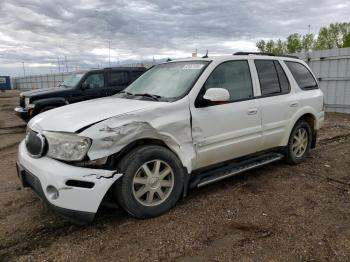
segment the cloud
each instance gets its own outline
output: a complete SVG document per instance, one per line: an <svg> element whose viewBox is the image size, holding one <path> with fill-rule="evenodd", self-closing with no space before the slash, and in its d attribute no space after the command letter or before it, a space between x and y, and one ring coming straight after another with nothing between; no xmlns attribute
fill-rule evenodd
<svg viewBox="0 0 350 262"><path fill-rule="evenodd" d="M55 65L58 70L57 61L67 59L69 68L88 68L108 65L108 42L111 47L111 60L114 66L119 61L142 60L156 58L189 56L197 48L202 54L208 49L210 55L229 54L238 51L254 50L256 40L263 38L283 38L292 32L306 33L310 23L312 31L316 33L321 26L325 26L332 22L341 22L349 20L350 3L330 0L280 0L276 1L266 0L242 1L196 0L192 1L182 0L165 1L161 0L146 1L120 0L63 0L59 1L37 0L0 1L0 74L21 74L22 61L29 65L28 73L51 72Z"/></svg>

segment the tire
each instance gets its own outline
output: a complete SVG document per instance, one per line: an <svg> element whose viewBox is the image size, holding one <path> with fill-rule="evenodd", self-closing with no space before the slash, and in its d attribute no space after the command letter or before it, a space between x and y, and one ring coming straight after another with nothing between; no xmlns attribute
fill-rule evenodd
<svg viewBox="0 0 350 262"><path fill-rule="evenodd" d="M165 147L154 145L137 147L125 156L117 165L117 170L124 174L121 179L117 181L113 188L113 193L122 208L131 215L138 218L148 218L158 216L166 212L174 206L182 194L184 182L185 172L183 167L180 161L176 155ZM159 172L156 171L158 168Z"/></svg>
<svg viewBox="0 0 350 262"><path fill-rule="evenodd" d="M286 148L286 162L289 164L295 165L300 163L304 161L309 153L311 145L312 139L312 130L310 126L306 121L302 120L299 120L295 125L292 130L291 134L289 138L288 144ZM299 138L299 141L296 139ZM304 140L307 139L307 141Z"/></svg>

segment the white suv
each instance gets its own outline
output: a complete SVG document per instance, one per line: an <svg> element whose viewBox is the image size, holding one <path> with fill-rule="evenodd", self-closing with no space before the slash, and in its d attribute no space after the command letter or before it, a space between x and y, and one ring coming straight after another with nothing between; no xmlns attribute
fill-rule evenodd
<svg viewBox="0 0 350 262"><path fill-rule="evenodd" d="M40 114L29 122L26 138L20 145L17 167L19 176L24 186L29 186L54 210L76 222L91 222L105 196L111 196L124 209L133 216L141 218L157 216L169 210L189 188L199 187L233 175L284 158L289 164L297 164L303 161L316 142L316 135L324 120L324 96L309 68L302 60L288 56L278 56L244 53L237 53L230 56L173 61L152 67L123 92L115 96L69 105Z"/></svg>

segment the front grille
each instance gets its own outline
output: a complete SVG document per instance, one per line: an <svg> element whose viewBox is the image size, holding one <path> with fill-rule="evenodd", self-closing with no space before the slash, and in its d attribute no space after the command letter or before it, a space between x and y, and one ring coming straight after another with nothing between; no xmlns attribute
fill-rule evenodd
<svg viewBox="0 0 350 262"><path fill-rule="evenodd" d="M44 154L43 153L45 146L45 140L43 136L40 135L42 134L37 133L32 130L28 130L25 140L25 142L27 149L31 156L36 157L40 157Z"/></svg>

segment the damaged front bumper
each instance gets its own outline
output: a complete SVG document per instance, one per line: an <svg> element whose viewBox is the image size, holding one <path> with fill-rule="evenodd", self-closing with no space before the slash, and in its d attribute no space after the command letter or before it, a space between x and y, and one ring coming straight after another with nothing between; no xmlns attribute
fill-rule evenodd
<svg viewBox="0 0 350 262"><path fill-rule="evenodd" d="M44 157L36 159L29 156L23 140L19 147L17 167L18 174L23 186L31 187L40 198L51 208L63 216L77 223L87 223L93 220L103 198L108 190L115 181L123 175L110 170L96 169L72 166L50 158Z"/></svg>

